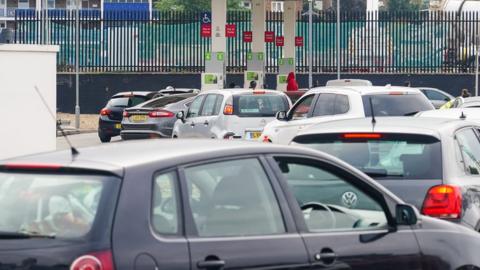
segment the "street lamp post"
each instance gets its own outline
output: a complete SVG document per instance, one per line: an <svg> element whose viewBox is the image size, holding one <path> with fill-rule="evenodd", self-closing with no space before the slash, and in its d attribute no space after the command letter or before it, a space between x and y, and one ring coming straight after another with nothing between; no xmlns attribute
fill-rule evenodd
<svg viewBox="0 0 480 270"><path fill-rule="evenodd" d="M341 70L340 72L341 65L340 60L341 62L340 51L340 0L336 0L337 2L337 9L336 16L337 14L336 31L336 49L337 55L336 59L337 63L337 79L340 79L341 77Z"/></svg>
<svg viewBox="0 0 480 270"><path fill-rule="evenodd" d="M309 81L309 89L313 88L313 70L312 72L313 64L313 0L309 0L309 40L308 44L309 58L308 62L309 70L308 83Z"/></svg>
<svg viewBox="0 0 480 270"><path fill-rule="evenodd" d="M480 36L477 35L475 41L475 96L478 96L479 88L479 52L480 40Z"/></svg>
<svg viewBox="0 0 480 270"><path fill-rule="evenodd" d="M79 33L80 27L79 17L80 13L79 8L80 10L80 1L82 0L77 0L76 10L75 23L75 29L76 27L75 34L75 76L76 84L75 82L76 92L76 96L75 117L75 128L78 129L80 128L80 115L79 94L79 43L80 37Z"/></svg>

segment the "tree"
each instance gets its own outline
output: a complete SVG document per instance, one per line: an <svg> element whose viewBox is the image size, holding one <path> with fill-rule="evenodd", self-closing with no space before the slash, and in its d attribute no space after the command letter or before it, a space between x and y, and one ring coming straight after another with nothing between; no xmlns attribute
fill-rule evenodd
<svg viewBox="0 0 480 270"><path fill-rule="evenodd" d="M388 11L394 12L397 11L417 11L419 10L421 6L421 2L420 1L402 0L388 0L387 7Z"/></svg>
<svg viewBox="0 0 480 270"><path fill-rule="evenodd" d="M168 11L172 10L181 11L203 11L211 9L211 0L158 0L154 3L154 7L159 10ZM224 0L228 2L228 9L233 10L244 9L241 5L242 1L240 0ZM221 1L217 0L215 1Z"/></svg>

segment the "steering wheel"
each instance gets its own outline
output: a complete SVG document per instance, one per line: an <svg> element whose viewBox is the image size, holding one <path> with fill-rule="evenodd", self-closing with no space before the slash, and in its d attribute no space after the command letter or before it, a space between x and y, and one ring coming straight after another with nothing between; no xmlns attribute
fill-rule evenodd
<svg viewBox="0 0 480 270"><path fill-rule="evenodd" d="M310 203L306 203L301 206L302 211L304 211L311 208L311 209L316 210L322 211L326 211L328 212L328 216L324 214L320 214L323 216L322 220L326 220L329 219L331 224L329 224L330 226L326 228L332 229L336 227L336 219L335 215L330 207L325 204L324 204L317 202L308 202Z"/></svg>

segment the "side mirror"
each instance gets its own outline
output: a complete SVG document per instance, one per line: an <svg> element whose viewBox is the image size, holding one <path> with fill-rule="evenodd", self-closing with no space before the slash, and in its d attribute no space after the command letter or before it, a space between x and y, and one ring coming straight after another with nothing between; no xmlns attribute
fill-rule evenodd
<svg viewBox="0 0 480 270"><path fill-rule="evenodd" d="M447 97L444 99L444 101L449 102L451 99Z"/></svg>
<svg viewBox="0 0 480 270"><path fill-rule="evenodd" d="M176 118L182 121L183 124L185 121L185 115L184 111L180 111L176 114Z"/></svg>
<svg viewBox="0 0 480 270"><path fill-rule="evenodd" d="M397 225L413 225L417 224L418 218L417 219L418 211L414 206L405 204L400 204L396 206L396 219Z"/></svg>
<svg viewBox="0 0 480 270"><path fill-rule="evenodd" d="M280 111L276 113L276 119L280 121L285 121L289 120L287 118L287 112L285 111Z"/></svg>

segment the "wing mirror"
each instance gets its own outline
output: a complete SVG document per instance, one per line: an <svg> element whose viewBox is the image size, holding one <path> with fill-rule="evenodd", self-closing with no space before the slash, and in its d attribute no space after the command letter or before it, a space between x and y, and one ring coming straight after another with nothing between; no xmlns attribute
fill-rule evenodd
<svg viewBox="0 0 480 270"><path fill-rule="evenodd" d="M179 111L178 113L177 111L176 118L182 121L182 123L185 123L185 115L184 111Z"/></svg>
<svg viewBox="0 0 480 270"><path fill-rule="evenodd" d="M280 111L276 113L276 119L280 121L288 121L287 112L285 111Z"/></svg>
<svg viewBox="0 0 480 270"><path fill-rule="evenodd" d="M414 206L405 204L400 204L396 206L396 219L397 225L413 225L417 224L418 218L418 211Z"/></svg>
<svg viewBox="0 0 480 270"><path fill-rule="evenodd" d="M443 101L449 102L451 99L447 97L443 99L445 100Z"/></svg>

